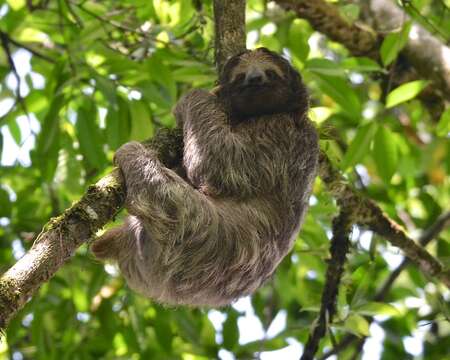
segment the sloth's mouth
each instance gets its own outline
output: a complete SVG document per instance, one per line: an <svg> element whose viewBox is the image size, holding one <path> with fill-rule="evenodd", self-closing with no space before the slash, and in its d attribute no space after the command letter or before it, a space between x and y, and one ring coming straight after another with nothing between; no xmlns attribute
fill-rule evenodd
<svg viewBox="0 0 450 360"><path fill-rule="evenodd" d="M255 94L260 91L263 91L268 90L271 88L270 84L266 83L262 83L264 84L252 84L242 85L239 90L242 92L246 93L247 92L254 92Z"/></svg>

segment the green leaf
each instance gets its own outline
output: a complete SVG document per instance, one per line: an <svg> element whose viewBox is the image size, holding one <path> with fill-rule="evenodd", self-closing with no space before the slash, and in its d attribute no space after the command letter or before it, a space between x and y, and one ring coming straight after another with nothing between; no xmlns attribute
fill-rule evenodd
<svg viewBox="0 0 450 360"><path fill-rule="evenodd" d="M376 302L369 302L356 307L352 310L361 315L373 316L378 315L395 316L399 316L400 312L392 305L386 303Z"/></svg>
<svg viewBox="0 0 450 360"><path fill-rule="evenodd" d="M236 310L232 309L228 313L225 321L223 325L223 345L225 349L232 350L235 348L238 343L239 335L239 331L237 321L239 314Z"/></svg>
<svg viewBox="0 0 450 360"><path fill-rule="evenodd" d="M17 118L12 118L8 123L8 128L10 132L10 133L17 145L21 146L22 137L20 128L17 122Z"/></svg>
<svg viewBox="0 0 450 360"><path fill-rule="evenodd" d="M165 97L163 92L161 88L159 88L153 83L149 81L144 81L137 84L137 89L142 92L144 99L149 103L154 103L157 107L168 110L172 108L172 103L169 99Z"/></svg>
<svg viewBox="0 0 450 360"><path fill-rule="evenodd" d="M353 296L350 302L351 308L353 308L362 304L366 303L368 293L370 284L370 280L374 273L374 263L369 263L368 267L366 263L360 266L351 274L352 282L356 288L353 294Z"/></svg>
<svg viewBox="0 0 450 360"><path fill-rule="evenodd" d="M156 316L154 322L154 327L156 335L158 342L164 350L168 353L172 352L172 347L173 333L171 328L170 323L171 318L170 313L167 309L163 309L162 307L157 307Z"/></svg>
<svg viewBox="0 0 450 360"><path fill-rule="evenodd" d="M391 33L386 36L381 46L380 51L381 58L384 66L387 66L394 61L397 57L399 53L404 47L407 44L409 32L411 28L411 22L406 22L403 27L401 31L395 33Z"/></svg>
<svg viewBox="0 0 450 360"><path fill-rule="evenodd" d="M339 77L326 75L322 73L316 73L317 84L322 91L333 99L348 116L355 120L359 120L361 113L361 104L358 97L356 93L350 85L343 79Z"/></svg>
<svg viewBox="0 0 450 360"><path fill-rule="evenodd" d="M345 320L344 327L345 329L359 337L366 336L370 335L369 334L369 324L367 320L362 316L356 314L352 314Z"/></svg>
<svg viewBox="0 0 450 360"><path fill-rule="evenodd" d="M450 108L449 106L442 114L436 128L436 132L438 136L446 136L449 134L450 130Z"/></svg>
<svg viewBox="0 0 450 360"><path fill-rule="evenodd" d="M106 116L106 130L107 142L110 148L114 150L116 149L129 140L130 130L130 113L127 100L124 99L118 95L117 100L117 106L111 106L108 108L108 112Z"/></svg>
<svg viewBox="0 0 450 360"><path fill-rule="evenodd" d="M364 126L360 127L357 131L356 135L352 142L348 148L342 161L341 166L342 170L345 170L349 167L354 165L363 160L363 159L368 152L370 147L370 144L377 130L377 126L376 123L371 123Z"/></svg>
<svg viewBox="0 0 450 360"><path fill-rule="evenodd" d="M305 64L305 68L315 73L333 76L345 77L345 73L343 69L335 62L324 58L314 58L308 60Z"/></svg>
<svg viewBox="0 0 450 360"><path fill-rule="evenodd" d="M386 184L389 184L391 179L397 168L398 162L398 151L397 146L396 139L393 133L388 128L384 126L380 126L375 136L374 141L373 154L378 173Z"/></svg>
<svg viewBox="0 0 450 360"><path fill-rule="evenodd" d="M195 66L182 67L173 71L173 75L177 82L185 82L190 84L195 87L196 84L200 84L211 83L215 80L216 76L212 71L208 71L204 66L197 65Z"/></svg>
<svg viewBox="0 0 450 360"><path fill-rule="evenodd" d="M103 140L100 134L100 130L97 124L97 112L94 104L90 98L84 97L82 104L79 108L77 114L77 118L75 126L80 146L80 150L84 157L88 166L88 170L95 169L102 169L106 164L106 159L103 150Z"/></svg>
<svg viewBox="0 0 450 360"><path fill-rule="evenodd" d="M7 191L1 188L0 189L0 217L9 217L11 216L12 208L12 204L10 200L9 195Z"/></svg>
<svg viewBox="0 0 450 360"><path fill-rule="evenodd" d="M295 19L291 24L288 35L288 45L292 52L292 55L302 62L306 60L310 51L310 48L307 40L308 40L309 35L305 28L309 28L307 24L304 20L299 19Z"/></svg>
<svg viewBox="0 0 450 360"><path fill-rule="evenodd" d="M271 339L265 339L264 341L258 340L250 342L244 345L238 347L234 352L237 359L247 359L251 358L248 354L254 353L258 353L262 351L267 351L267 352L281 349L287 346L288 344L285 338L281 335L282 336L277 336ZM280 357L280 359L284 359L284 357Z"/></svg>
<svg viewBox="0 0 450 360"><path fill-rule="evenodd" d="M163 54L160 52L158 52L146 60L147 69L152 79L156 80L159 85L165 88L167 93L171 99L176 99L176 84L173 77L169 67L163 62Z"/></svg>
<svg viewBox="0 0 450 360"><path fill-rule="evenodd" d="M152 137L154 132L154 129L149 109L147 105L144 101L138 100L134 100L129 103L129 107L131 115L131 129L130 140L134 140L141 141L146 140Z"/></svg>
<svg viewBox="0 0 450 360"><path fill-rule="evenodd" d="M391 108L401 103L405 102L414 98L429 84L429 81L421 80L414 81L403 84L390 92L387 96L386 101L386 108Z"/></svg>
<svg viewBox="0 0 450 360"><path fill-rule="evenodd" d="M96 74L95 73L95 71L91 71L95 74L94 77L95 79L97 88L100 90L110 105L113 106L116 104L117 100L116 88L114 82L111 80Z"/></svg>
<svg viewBox="0 0 450 360"><path fill-rule="evenodd" d="M19 10L23 7L25 6L26 2L25 0L8 0L6 1L11 8L12 9L15 11Z"/></svg>
<svg viewBox="0 0 450 360"><path fill-rule="evenodd" d="M344 69L353 71L364 72L370 72L379 71L383 70L377 62L369 58L363 57L352 57L350 58L345 58L341 63L341 67Z"/></svg>
<svg viewBox="0 0 450 360"><path fill-rule="evenodd" d="M107 298L103 298L101 303L97 311L97 317L99 321L104 336L102 336L102 342L105 341L107 345L111 346L113 338L117 331L118 320L113 311L112 308L113 305L111 299Z"/></svg>
<svg viewBox="0 0 450 360"><path fill-rule="evenodd" d="M33 156L33 162L37 163L40 170L41 174L46 181L52 180L56 170L60 145L60 122L59 113L65 101L64 95L55 95L50 105L50 107L43 121L42 127L37 139L36 153Z"/></svg>
<svg viewBox="0 0 450 360"><path fill-rule="evenodd" d="M196 318L193 313L188 311L185 309L178 309L172 313L176 321L179 334L185 339L194 344L199 344L199 334L201 330L201 325L198 320L199 320L197 316Z"/></svg>

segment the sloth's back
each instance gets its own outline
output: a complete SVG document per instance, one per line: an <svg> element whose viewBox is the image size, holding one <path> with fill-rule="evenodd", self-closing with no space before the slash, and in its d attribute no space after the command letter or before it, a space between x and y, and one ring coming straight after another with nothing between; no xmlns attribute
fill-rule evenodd
<svg viewBox="0 0 450 360"><path fill-rule="evenodd" d="M178 210L177 223L161 223L136 220L139 226L143 227L145 239L141 239L142 249L135 252L135 258L121 261L120 266L131 288L163 303L175 305L214 306L223 306L242 296L250 294L264 282L291 248L304 216L317 161L317 136L313 127L306 119L304 123L294 123L280 115L278 124L268 120L236 128L236 141L241 141L241 145L251 144L255 152L247 152L247 158L237 157L226 160L222 158L208 164L199 164L187 171L206 171L200 178L204 187L214 189L229 187L217 196L206 195L201 191L196 192L196 201L188 201ZM251 189L245 198L235 192L250 185ZM240 178L253 184L230 184L230 180ZM220 156L216 149L209 149L208 155ZM227 166L234 167L232 177L227 171ZM145 254L146 258L139 258L139 253ZM217 170L211 175L212 168ZM234 192L228 197L227 192Z"/></svg>

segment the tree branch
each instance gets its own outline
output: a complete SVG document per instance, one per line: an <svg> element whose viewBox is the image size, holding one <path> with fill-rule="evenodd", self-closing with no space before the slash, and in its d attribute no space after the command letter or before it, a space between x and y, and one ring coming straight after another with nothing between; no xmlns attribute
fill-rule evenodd
<svg viewBox="0 0 450 360"><path fill-rule="evenodd" d="M306 19L316 31L320 32L327 36L331 39L342 44L356 56L368 56L373 58L378 56L378 49L380 40L377 34L357 26L354 24L350 24L341 16L337 7L323 0L275 0L280 6L286 10L291 10L295 12L298 17Z"/></svg>
<svg viewBox="0 0 450 360"><path fill-rule="evenodd" d="M441 96L450 101L450 48L444 44L437 38L424 28L415 22L412 27L408 41L402 53L414 67L420 76L432 80L435 85L439 90ZM392 1L386 0L367 0L369 3L369 14L373 17L374 26L379 33L386 33L400 28L405 21L410 20L408 15Z"/></svg>
<svg viewBox="0 0 450 360"><path fill-rule="evenodd" d="M354 222L373 231L382 236L393 245L402 249L406 256L426 275L437 278L450 288L450 271L443 268L442 264L436 259L425 249L408 236L401 226L393 220L374 202L366 198L351 187L337 169L333 167L330 161L326 155L322 152L320 160L320 167L319 174L334 198L343 205L352 210L352 215L354 218Z"/></svg>
<svg viewBox="0 0 450 360"><path fill-rule="evenodd" d="M348 22L341 16L337 7L323 0L274 0L284 9L294 11L298 17L308 20L314 29L322 33L331 39L342 44L356 56L368 56L378 61L380 57L379 52L384 32L381 28L379 34L368 26L359 26ZM438 89L439 96L450 100L450 48L443 43L418 24L414 24L412 31L414 35L409 37L407 44L402 54L416 69L419 75L434 82L433 91ZM370 11L377 23L385 25L390 23L389 32L400 28L403 21L409 17L390 0L367 0Z"/></svg>
<svg viewBox="0 0 450 360"><path fill-rule="evenodd" d="M336 300L338 293L339 284L344 270L344 266L349 248L349 235L352 226L350 212L347 208L342 207L340 213L333 221L332 230L333 228L333 235L330 248L331 258L329 262L326 274L326 279L324 289L322 293L321 306L319 316L305 346L301 360L313 360L318 349L320 340L324 337L329 323L331 323L336 311Z"/></svg>
<svg viewBox="0 0 450 360"><path fill-rule="evenodd" d="M125 190L122 178L117 169L89 187L85 195L60 216L52 219L45 226L30 250L5 273L0 278L0 331L5 329L9 321L36 291L55 274L58 269L72 257L78 247L93 237L98 230L111 220L123 204L125 196ZM179 160L182 149L182 134L180 130L162 130L156 134L154 138L146 144L157 152L161 160L166 166L171 167Z"/></svg>
<svg viewBox="0 0 450 360"><path fill-rule="evenodd" d="M434 239L436 239L442 231L450 226L450 211L441 215L419 238L419 243L423 246L425 246ZM406 269L407 265L411 263L406 257L390 274L374 296L372 301L381 302L385 301L388 294L395 281L401 273L402 271ZM360 338L352 334L348 334L335 346L329 351L323 354L318 360L325 360L331 356L339 353L358 340L358 345L362 342L361 346L363 346L366 337ZM371 317L367 320L372 323L373 317Z"/></svg>
<svg viewBox="0 0 450 360"><path fill-rule="evenodd" d="M246 49L245 16L245 0L214 0L215 36L215 55L218 72L220 74L222 68L228 57L238 54Z"/></svg>

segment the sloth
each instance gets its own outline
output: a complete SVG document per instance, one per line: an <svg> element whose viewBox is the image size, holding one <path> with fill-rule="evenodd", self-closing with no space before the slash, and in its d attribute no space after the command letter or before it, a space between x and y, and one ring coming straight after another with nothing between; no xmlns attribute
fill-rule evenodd
<svg viewBox="0 0 450 360"><path fill-rule="evenodd" d="M177 125L182 128L184 145L182 163L183 173L164 166L154 151L137 142L126 143L115 152L115 164L121 169L126 185L127 192L125 205L129 214L123 225L111 229L93 243L91 250L97 258L116 261L130 288L162 304L218 307L228 305L238 298L252 293L271 276L277 266L292 247L306 212L313 181L316 175L319 149L316 130L308 118L308 95L299 73L281 56L263 47L252 51L248 50L229 59L224 66L218 81L218 86L211 91L193 90L180 99L174 110Z"/></svg>

